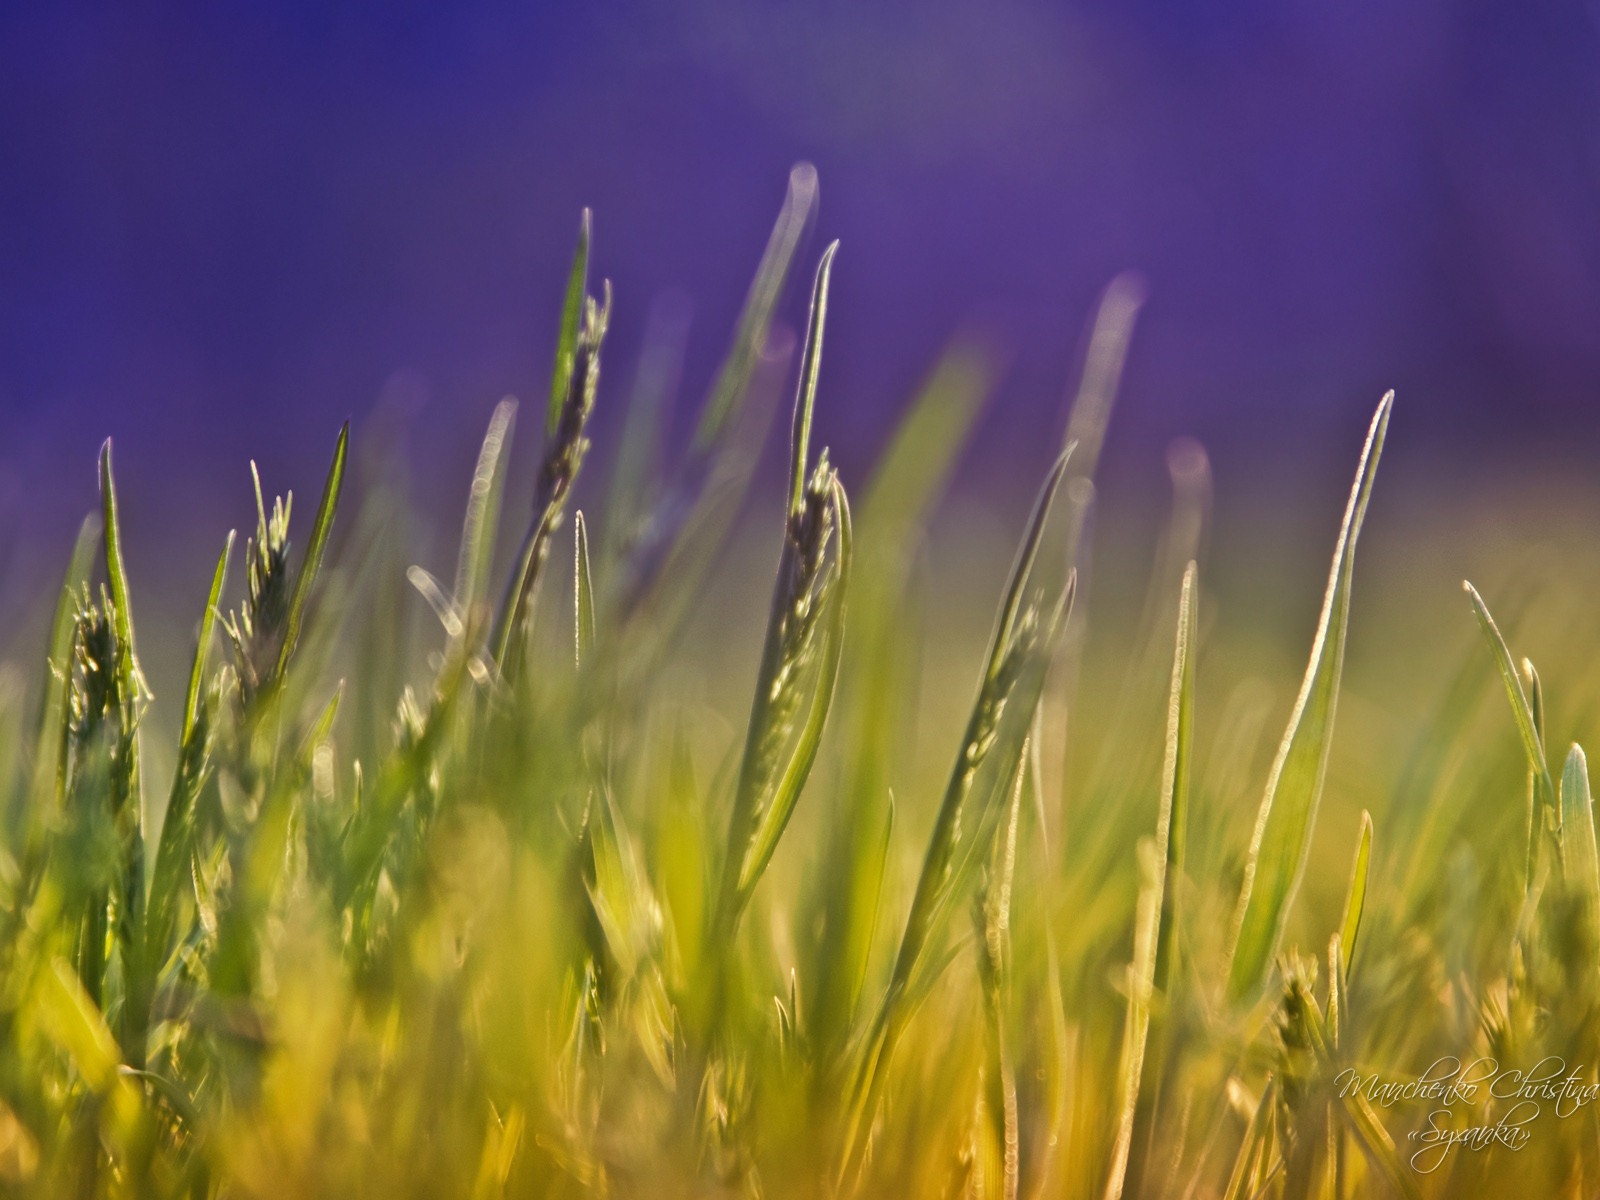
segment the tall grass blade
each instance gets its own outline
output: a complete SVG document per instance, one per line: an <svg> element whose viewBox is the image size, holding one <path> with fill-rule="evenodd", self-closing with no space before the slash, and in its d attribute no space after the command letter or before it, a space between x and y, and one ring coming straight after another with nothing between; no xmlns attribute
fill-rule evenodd
<svg viewBox="0 0 1600 1200"><path fill-rule="evenodd" d="M1169 1007L1181 880L1187 840L1194 712L1197 565L1190 561L1182 579L1169 697L1161 800L1152 859L1140 859L1142 883L1137 903L1134 954L1128 970L1128 1007L1125 1021L1120 1118L1105 1195L1107 1200L1142 1193L1145 1161L1162 1063L1158 1056L1150 1088L1144 1087L1144 1064L1153 1024L1159 1028L1161 1019L1151 1012L1154 1003ZM1154 1038L1157 1056L1165 1049L1162 1037Z"/></svg>
<svg viewBox="0 0 1600 1200"><path fill-rule="evenodd" d="M579 235L564 297L547 411L546 436L554 436L569 392L576 367L577 349L586 298L592 228L592 212L586 207L581 214Z"/></svg>
<svg viewBox="0 0 1600 1200"><path fill-rule="evenodd" d="M574 517L574 582L575 662L580 668L592 658L596 629L594 594L590 564L589 543L586 524L582 510L578 510Z"/></svg>
<svg viewBox="0 0 1600 1200"><path fill-rule="evenodd" d="M341 428L332 462L327 475L307 548L291 594L283 636L274 673L274 681L281 686L299 639L306 615L307 605L324 557L344 479L348 447L349 425L347 420Z"/></svg>
<svg viewBox="0 0 1600 1200"><path fill-rule="evenodd" d="M1345 900L1340 930L1339 970L1348 977L1357 945L1367 891L1373 828L1371 814L1363 810L1358 843Z"/></svg>
<svg viewBox="0 0 1600 1200"><path fill-rule="evenodd" d="M1168 993L1175 948L1179 880L1183 870L1187 842L1193 742L1196 631L1197 627L1197 565L1191 560L1183 575L1169 705L1161 805L1156 841L1164 859L1160 906L1161 917L1152 966L1152 985L1158 994Z"/></svg>
<svg viewBox="0 0 1600 1200"><path fill-rule="evenodd" d="M1468 580L1463 585L1502 679L1532 776L1535 796L1535 832L1544 831L1530 841L1529 887L1533 882L1533 859L1546 834L1559 834L1561 813L1540 730L1541 724L1506 642L1479 592Z"/></svg>
<svg viewBox="0 0 1600 1200"><path fill-rule="evenodd" d="M112 466L112 442L108 438L102 445L100 457L100 483L107 581L115 613L115 633L120 648L118 669L122 677L123 693L135 707L140 698L149 699L151 695L138 661L133 635L133 623L122 546L122 538Z"/></svg>
<svg viewBox="0 0 1600 1200"><path fill-rule="evenodd" d="M179 758L162 823L151 873L151 884L144 937L146 966L153 976L160 973L172 947L181 892L190 878L195 840L194 807L204 776L209 731L204 706L204 687L218 612L237 531L230 530L214 572L201 621L187 689L179 749Z"/></svg>
<svg viewBox="0 0 1600 1200"><path fill-rule="evenodd" d="M791 169L784 201L737 322L733 340L696 429L694 441L695 452L704 454L720 439L737 412L771 328L773 316L796 251L816 203L818 191L817 171L810 163L802 162Z"/></svg>
<svg viewBox="0 0 1600 1200"><path fill-rule="evenodd" d="M470 489L453 588L453 602L458 613L470 626L472 613L485 599L491 572L505 479L505 464L518 406L515 400L508 397L495 406L479 452Z"/></svg>
<svg viewBox="0 0 1600 1200"><path fill-rule="evenodd" d="M826 319L831 269L838 242L829 245L818 265L792 426L789 498L784 539L729 826L727 853L715 925L717 938L728 937L787 824L813 762L834 689L843 634L843 597L848 578L851 533L848 504L824 453L808 480L808 451ZM807 660L820 653L820 664L807 699L802 701L800 677ZM831 565L824 558L836 525L838 539ZM795 709L805 710L796 727Z"/></svg>
<svg viewBox="0 0 1600 1200"><path fill-rule="evenodd" d="M863 1051L864 1055L848 1113L839 1182L847 1186L857 1178L890 1061L912 1000L938 973L925 960L933 936L941 927L953 897L969 895L976 868L991 847L1000 812L1026 765L1023 753L1041 695L1045 673L1076 586L1071 574L1047 612L1041 588L1030 587L1047 519L1070 457L1071 447L1053 463L1036 499L1006 585L975 701L930 838L888 985Z"/></svg>
<svg viewBox="0 0 1600 1200"><path fill-rule="evenodd" d="M205 607L201 617L196 647L186 691L179 746L187 745L194 734L199 717L206 673L229 561L236 537L236 531L230 530L225 541L225 546L215 568Z"/></svg>
<svg viewBox="0 0 1600 1200"><path fill-rule="evenodd" d="M1287 731L1274 762L1253 835L1238 907L1226 993L1233 1003L1242 1002L1256 993L1279 942L1288 911L1304 869L1328 756L1348 626L1355 549L1384 443L1393 401L1392 391L1383 398L1372 421L1336 546L1325 599L1306 674Z"/></svg>
<svg viewBox="0 0 1600 1200"><path fill-rule="evenodd" d="M1103 1195L1106 1200L1119 1200L1123 1193L1137 1124L1148 1033L1150 1029L1158 932L1162 918L1165 862L1160 849L1145 841L1140 847L1139 864L1141 881L1137 903L1133 959L1127 971L1127 1004L1119 1079L1119 1116L1108 1178Z"/></svg>

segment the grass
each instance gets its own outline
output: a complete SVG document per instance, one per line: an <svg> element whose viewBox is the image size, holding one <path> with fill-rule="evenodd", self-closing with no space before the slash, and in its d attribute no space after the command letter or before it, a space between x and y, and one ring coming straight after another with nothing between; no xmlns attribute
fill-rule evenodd
<svg viewBox="0 0 1600 1200"><path fill-rule="evenodd" d="M1600 862L1584 751L1548 757L1565 699L1514 653L1479 592L1437 617L1483 633L1433 712L1336 724L1346 647L1364 617L1354 562L1394 404L1379 403L1332 546L1332 568L1297 699L1250 689L1242 639L1206 620L1205 465L1194 449L1174 461L1175 501L1141 619L1102 655L1084 606L1096 465L1142 293L1128 278L1107 289L1063 443L1021 528L1009 575L988 581L994 612L987 647L924 636L953 593L925 557L937 505L994 378L982 351L958 345L930 377L871 477L849 487L812 439L837 413L823 355L837 242L819 257L801 348L781 506L764 530L778 563L739 710L716 698L728 674L697 628L737 640L759 603L723 581L741 506L762 510L756 463L774 409L759 383L816 200L815 172L797 167L720 371L681 459L663 464L656 345L603 488L588 461L612 293L589 286L594 224L585 212L562 311L540 455L530 470L512 451L517 402L495 406L470 480L454 574L403 571L418 596L396 600L397 562L376 531L394 498L348 485L351 434L341 429L302 552L291 495L268 504L258 477L240 595L230 598L233 532L198 602L187 689L169 711L144 682L109 442L100 456L101 504L72 551L47 641L0 711L0 1193L48 1196L650 1196L1313 1197L1591 1194L1600 1173L1596 1109L1543 1103L1520 1148L1452 1149L1423 1140L1431 1110L1346 1081L1404 1084L1447 1055L1536 1073L1554 1057L1593 1086L1600 1029ZM501 564L503 496L526 471L533 498L516 550ZM1499 1121L1511 1102L1483 1095L1448 1109L1452 1129ZM437 622L412 635L417 597Z"/></svg>

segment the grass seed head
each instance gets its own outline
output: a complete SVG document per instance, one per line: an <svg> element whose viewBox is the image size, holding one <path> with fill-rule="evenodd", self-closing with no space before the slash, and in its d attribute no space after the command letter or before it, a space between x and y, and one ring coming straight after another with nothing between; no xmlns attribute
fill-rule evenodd
<svg viewBox="0 0 1600 1200"><path fill-rule="evenodd" d="M288 561L289 549L288 532L293 496L275 498L270 517L263 501L259 475L252 464L258 515L257 529L247 544L247 596L239 610L228 618L224 625L234 649L241 703L247 710L271 678L288 622L292 590Z"/></svg>

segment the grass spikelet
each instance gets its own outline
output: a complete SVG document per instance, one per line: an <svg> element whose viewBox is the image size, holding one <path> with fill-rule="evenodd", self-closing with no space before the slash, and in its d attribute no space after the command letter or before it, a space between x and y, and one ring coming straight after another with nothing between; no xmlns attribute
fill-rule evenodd
<svg viewBox="0 0 1600 1200"><path fill-rule="evenodd" d="M851 526L846 498L824 450L808 476L808 451L827 312L827 299L836 242L827 249L818 266L792 429L789 498L782 546L765 641L729 825L726 856L713 927L717 938L730 936L793 811L814 758L831 701L842 643L844 590L848 579ZM816 667L807 698L804 678Z"/></svg>
<svg viewBox="0 0 1600 1200"><path fill-rule="evenodd" d="M1305 865L1326 766L1347 635L1355 549L1383 447L1393 400L1392 392L1380 402L1368 434L1340 532L1308 668L1284 738L1271 770L1252 839L1238 906L1227 987L1228 999L1236 1004L1256 995L1275 949Z"/></svg>
<svg viewBox="0 0 1600 1200"><path fill-rule="evenodd" d="M526 639L535 589L555 533L590 445L586 430L594 408L600 372L601 348L608 329L611 306L610 283L602 284L602 301L585 294L581 307L581 321L573 326L570 371L560 367L565 351L559 351L555 382L565 384L560 393L552 393L544 457L536 478L532 520L525 535L501 610L493 641L495 662L503 674L514 674L517 655ZM572 313L574 283L582 293L586 287L590 219L586 210L563 322L562 343L568 339L568 318Z"/></svg>

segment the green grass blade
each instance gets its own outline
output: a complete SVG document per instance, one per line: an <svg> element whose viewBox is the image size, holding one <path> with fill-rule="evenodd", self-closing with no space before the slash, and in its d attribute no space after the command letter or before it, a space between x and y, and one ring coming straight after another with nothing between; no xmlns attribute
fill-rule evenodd
<svg viewBox="0 0 1600 1200"><path fill-rule="evenodd" d="M801 512L807 469L809 441L823 345L832 265L840 243L836 239L824 251L816 271L801 366L800 380L791 433L789 513L796 516Z"/></svg>
<svg viewBox="0 0 1600 1200"><path fill-rule="evenodd" d="M518 406L514 399L505 398L494 409L476 461L463 528L453 589L454 605L464 621L468 621L473 611L486 597L494 553L505 480L505 464Z"/></svg>
<svg viewBox="0 0 1600 1200"><path fill-rule="evenodd" d="M574 517L574 575L575 661L579 667L591 659L596 633L594 593L590 565L589 544L586 524L582 510L577 510Z"/></svg>
<svg viewBox="0 0 1600 1200"><path fill-rule="evenodd" d="M990 639L984 677L985 681L993 681L1001 671L1028 594L1028 584L1038 557L1047 520L1075 449L1070 443L1053 463L1036 498L1008 576L1007 586L997 616L995 628Z"/></svg>
<svg viewBox="0 0 1600 1200"><path fill-rule="evenodd" d="M559 330L547 412L546 434L551 437L556 431L562 410L571 387L576 363L576 352L587 288L592 226L592 212L586 207L581 214L579 235L565 294Z"/></svg>
<svg viewBox="0 0 1600 1200"><path fill-rule="evenodd" d="M140 698L149 699L151 694L140 667L135 647L132 615L123 552L117 500L112 469L112 444L109 438L102 445L99 469L107 580L115 611L115 631L121 651L119 666L122 677L124 695L133 703Z"/></svg>
<svg viewBox="0 0 1600 1200"><path fill-rule="evenodd" d="M1554 832L1560 828L1560 810L1540 731L1540 722L1506 642L1480 594L1470 582L1463 580L1463 585L1501 676L1533 778L1536 802L1536 827Z"/></svg>
<svg viewBox="0 0 1600 1200"><path fill-rule="evenodd" d="M187 745L193 735L198 717L211 645L230 558L237 532L230 529L215 569L205 608L202 614L196 647L186 692L180 736L180 748Z"/></svg>
<svg viewBox="0 0 1600 1200"><path fill-rule="evenodd" d="M1284 738L1274 762L1254 832L1239 901L1227 987L1228 998L1236 1003L1252 997L1258 990L1277 945L1305 865L1327 761L1348 626L1355 549L1384 443L1393 401L1392 391L1380 402L1367 437L1334 554L1329 581L1307 672Z"/></svg>
<svg viewBox="0 0 1600 1200"><path fill-rule="evenodd" d="M1357 944L1367 890L1373 827L1370 813L1363 811L1358 842L1345 901L1340 930L1340 946L1339 965L1342 973L1348 977Z"/></svg>
<svg viewBox="0 0 1600 1200"><path fill-rule="evenodd" d="M910 980L933 928L936 914L949 897L956 862L966 840L961 837L962 815L979 764L983 761L997 698L994 694L1013 646L1013 637L1054 498L1057 494L1069 456L1063 453L1051 467L1037 497L1011 570L989 648L979 693L929 843L898 956L891 990L903 988ZM1011 710L1010 704L998 704L1000 709Z"/></svg>
<svg viewBox="0 0 1600 1200"><path fill-rule="evenodd" d="M1145 299L1145 283L1134 273L1123 273L1114 278L1102 293L1093 324L1082 377L1069 414L1066 442L1077 444L1080 451L1073 464L1073 475L1090 478L1094 475L1124 368L1135 322Z"/></svg>
<svg viewBox="0 0 1600 1200"><path fill-rule="evenodd" d="M1416 1180L1416 1174L1402 1158L1381 1120L1364 1093L1356 1091L1344 1101L1345 1109L1358 1136L1358 1141L1371 1162L1396 1193L1408 1200L1421 1200L1422 1192Z"/></svg>
<svg viewBox="0 0 1600 1200"><path fill-rule="evenodd" d="M1119 1115L1109 1174L1103 1195L1106 1200L1118 1200L1122 1196L1135 1135L1148 1034L1150 1027L1158 937L1163 911L1165 862L1160 847L1143 841L1140 848L1140 884L1135 922L1134 953L1127 972L1127 1002L1121 1063L1119 1073L1120 1094Z"/></svg>
<svg viewBox="0 0 1600 1200"><path fill-rule="evenodd" d="M771 329L773 316L802 235L815 205L818 191L817 171L810 163L799 163L790 173L785 199L761 259L735 329L734 338L698 424L693 444L696 454L706 454L719 439L737 413Z"/></svg>
<svg viewBox="0 0 1600 1200"><path fill-rule="evenodd" d="M283 639L274 673L275 683L282 684L303 627L309 597L322 563L344 479L348 447L349 421L342 426L336 445L335 454L326 478L307 549L291 595Z"/></svg>
<svg viewBox="0 0 1600 1200"><path fill-rule="evenodd" d="M204 684L217 615L236 532L230 531L215 569L201 621L186 694L177 763L150 870L151 877L143 937L143 967L152 982L164 967L174 939L180 894L189 881L194 847L194 804L205 774L207 732L202 716Z"/></svg>
<svg viewBox="0 0 1600 1200"><path fill-rule="evenodd" d="M1586 759L1581 746L1573 744L1566 759L1561 782L1561 804L1563 815L1564 861L1568 885L1581 897L1590 939L1600 936L1600 855L1597 851L1595 826Z"/></svg>
<svg viewBox="0 0 1600 1200"><path fill-rule="evenodd" d="M1152 1012L1153 999L1159 997L1163 1008L1167 1005L1175 955L1179 890L1186 851L1194 717L1197 564L1190 561L1182 579L1169 697L1161 798L1152 863L1139 862L1144 880L1137 901L1134 956L1128 974L1129 993L1124 1036L1121 1113L1105 1200L1142 1193L1146 1150L1156 1107L1152 1088L1160 1086L1162 1032L1156 1028L1156 1075L1150 1088L1143 1086L1144 1064L1153 1027L1160 1024Z"/></svg>
<svg viewBox="0 0 1600 1200"><path fill-rule="evenodd" d="M1182 872L1186 849L1193 740L1196 629L1197 625L1197 563L1189 562L1183 577L1168 710L1168 721L1160 816L1156 842L1164 857L1163 884L1160 895L1160 922L1152 971L1152 984L1158 993L1167 993L1173 962L1177 915L1177 885Z"/></svg>
<svg viewBox="0 0 1600 1200"><path fill-rule="evenodd" d="M997 371L990 355L978 344L959 343L945 352L896 430L873 473L860 509L863 540L902 542L924 528L930 510L943 493L959 454L968 441L978 416L994 386Z"/></svg>

